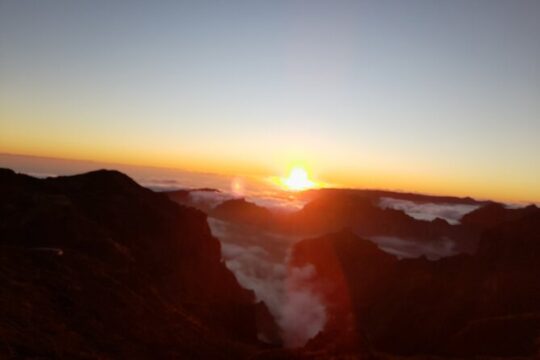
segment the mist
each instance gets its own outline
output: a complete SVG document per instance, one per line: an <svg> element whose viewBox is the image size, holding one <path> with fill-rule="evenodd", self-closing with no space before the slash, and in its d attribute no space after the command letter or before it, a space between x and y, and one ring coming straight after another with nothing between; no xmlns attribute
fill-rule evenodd
<svg viewBox="0 0 540 360"><path fill-rule="evenodd" d="M282 339L286 347L300 347L317 334L323 329L326 321L326 315L325 306L317 293L311 288L309 280L316 275L314 266L309 265L301 268L291 266L289 262L289 253L292 245L302 238L264 232L257 228L235 224L215 219L210 217L208 221L214 235L222 242L222 256L227 266L235 275L240 284L244 287L253 290L258 301L262 301L266 304L280 329Z"/></svg>

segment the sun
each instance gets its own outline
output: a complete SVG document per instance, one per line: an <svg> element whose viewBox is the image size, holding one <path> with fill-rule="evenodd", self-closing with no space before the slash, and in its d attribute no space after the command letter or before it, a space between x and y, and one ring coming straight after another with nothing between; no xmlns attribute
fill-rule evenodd
<svg viewBox="0 0 540 360"><path fill-rule="evenodd" d="M289 177L282 179L283 185L288 189L294 191L300 191L309 189L315 187L315 182L310 180L307 172L304 168L296 167L290 170Z"/></svg>

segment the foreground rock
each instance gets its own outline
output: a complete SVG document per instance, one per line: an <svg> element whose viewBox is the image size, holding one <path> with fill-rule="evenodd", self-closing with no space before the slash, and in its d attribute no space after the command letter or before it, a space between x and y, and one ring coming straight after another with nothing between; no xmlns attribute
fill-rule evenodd
<svg viewBox="0 0 540 360"><path fill-rule="evenodd" d="M98 171L82 175L39 180L3 169L0 173L0 336L0 357L171 358L240 358L248 356L259 344L257 339L256 308L253 293L240 287L234 276L221 261L219 241L211 235L204 214L197 210L180 206L168 200L165 196L143 188L124 175L114 171Z"/></svg>

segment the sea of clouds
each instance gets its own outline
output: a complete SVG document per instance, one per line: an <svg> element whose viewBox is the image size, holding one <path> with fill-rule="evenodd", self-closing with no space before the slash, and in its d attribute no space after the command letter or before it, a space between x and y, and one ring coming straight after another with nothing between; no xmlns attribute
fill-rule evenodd
<svg viewBox="0 0 540 360"><path fill-rule="evenodd" d="M480 205L462 204L457 204L420 202L416 202L388 197L381 197L378 205L382 208L389 208L403 211L410 216L416 219L430 221L439 218L446 220L451 224L458 224L463 216L468 213L477 209Z"/></svg>
<svg viewBox="0 0 540 360"><path fill-rule="evenodd" d="M222 242L222 255L227 267L233 272L241 285L246 288L253 290L258 301L262 301L266 304L281 330L284 344L290 347L302 346L323 329L326 322L326 313L324 304L321 298L311 287L309 280L316 276L315 268L311 265L300 267L289 267L290 248L301 238L264 232L252 227L234 224L212 218L208 221L213 234Z"/></svg>

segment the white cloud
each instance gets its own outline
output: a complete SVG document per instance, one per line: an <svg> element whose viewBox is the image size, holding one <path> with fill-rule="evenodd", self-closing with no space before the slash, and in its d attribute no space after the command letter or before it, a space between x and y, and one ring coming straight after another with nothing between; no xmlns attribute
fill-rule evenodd
<svg viewBox="0 0 540 360"><path fill-rule="evenodd" d="M369 240L377 244L380 249L399 258L414 258L424 256L431 260L436 260L441 258L455 255L459 252L454 241L448 238L440 238L440 239L427 242L422 242L395 237L387 236L374 236L369 238Z"/></svg>
<svg viewBox="0 0 540 360"><path fill-rule="evenodd" d="M382 197L379 201L379 207L384 209L389 208L403 211L408 215L416 219L431 221L438 217L446 220L451 224L458 224L464 215L478 208L478 205L464 204L431 203L419 203L407 200L398 199L387 197Z"/></svg>
<svg viewBox="0 0 540 360"><path fill-rule="evenodd" d="M254 291L258 301L262 301L266 304L281 330L285 345L291 347L301 346L323 329L326 319L325 307L321 299L310 286L310 281L315 275L315 268L311 265L300 268L288 266L288 252L291 246L300 239L266 233L256 229L252 230L242 226L210 218L209 223L214 235L220 239L222 246L222 255L227 267L233 272L241 285Z"/></svg>
<svg viewBox="0 0 540 360"><path fill-rule="evenodd" d="M286 288L285 300L283 304L282 315L278 322L283 331L283 338L284 342L287 347L300 347L323 330L327 319L326 309L324 304L320 295L316 293L310 284L313 277L316 276L316 271L313 265L309 264L302 267L293 267L289 269L289 274L285 280L285 290Z"/></svg>
<svg viewBox="0 0 540 360"><path fill-rule="evenodd" d="M195 190L190 192L189 195L190 199L196 206L200 206L204 207L213 208L217 206L225 201L233 199L238 198L237 196L227 193L220 192L214 191L199 191Z"/></svg>

